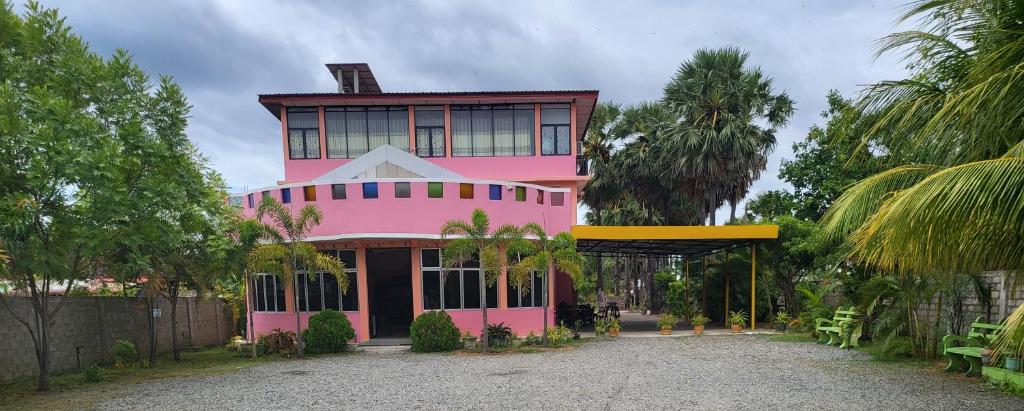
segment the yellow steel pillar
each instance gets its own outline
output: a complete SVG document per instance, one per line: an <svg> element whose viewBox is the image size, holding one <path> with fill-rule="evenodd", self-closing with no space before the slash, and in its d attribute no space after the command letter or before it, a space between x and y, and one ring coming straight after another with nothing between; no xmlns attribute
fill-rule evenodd
<svg viewBox="0 0 1024 411"><path fill-rule="evenodd" d="M723 271L726 280L725 287L725 304L724 319L724 323L727 327L729 324L729 290L730 284L729 277L728 273Z"/></svg>
<svg viewBox="0 0 1024 411"><path fill-rule="evenodd" d="M756 329L756 245L751 243L751 316L750 318L751 330Z"/></svg>

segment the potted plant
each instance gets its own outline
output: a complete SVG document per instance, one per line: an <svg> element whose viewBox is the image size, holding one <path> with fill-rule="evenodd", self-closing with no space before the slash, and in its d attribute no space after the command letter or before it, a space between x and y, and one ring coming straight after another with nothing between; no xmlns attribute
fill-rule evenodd
<svg viewBox="0 0 1024 411"><path fill-rule="evenodd" d="M595 336L604 336L607 330L608 330L608 326L607 322L603 319L597 319L594 323Z"/></svg>
<svg viewBox="0 0 1024 411"><path fill-rule="evenodd" d="M729 320L731 324L733 334L734 333L739 333L744 328L749 317L743 309L739 311L731 311L729 314Z"/></svg>
<svg viewBox="0 0 1024 411"><path fill-rule="evenodd" d="M1005 360L1004 368L1010 371L1015 372L1020 372L1021 368L1020 358L1015 356L1007 356Z"/></svg>
<svg viewBox="0 0 1024 411"><path fill-rule="evenodd" d="M701 335L704 331L704 326L708 320L702 313L698 312L691 317L690 322L692 323L693 327L694 334Z"/></svg>
<svg viewBox="0 0 1024 411"><path fill-rule="evenodd" d="M658 326L659 326L661 335L670 335L673 327L678 323L678 317L672 314L668 313L663 313L657 322Z"/></svg>
<svg viewBox="0 0 1024 411"><path fill-rule="evenodd" d="M785 332L790 321L792 320L788 314L784 311L777 311L775 317L773 321L775 326L775 330L781 332Z"/></svg>
<svg viewBox="0 0 1024 411"><path fill-rule="evenodd" d="M607 331L609 336L614 337L618 337L621 326L620 322L618 318L612 317L609 321L607 325Z"/></svg>
<svg viewBox="0 0 1024 411"><path fill-rule="evenodd" d="M462 338L464 345L464 349L471 350L476 348L477 337L473 336L469 331L463 333Z"/></svg>

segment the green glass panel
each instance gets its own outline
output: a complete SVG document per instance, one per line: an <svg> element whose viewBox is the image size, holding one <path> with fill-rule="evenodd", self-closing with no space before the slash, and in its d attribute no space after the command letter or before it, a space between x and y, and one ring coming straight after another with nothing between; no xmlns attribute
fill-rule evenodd
<svg viewBox="0 0 1024 411"><path fill-rule="evenodd" d="M526 189L527 188L519 186L521 187L516 187L515 193L516 199L516 201L526 201Z"/></svg>
<svg viewBox="0 0 1024 411"><path fill-rule="evenodd" d="M428 198L443 198L443 183L439 182L428 182Z"/></svg>

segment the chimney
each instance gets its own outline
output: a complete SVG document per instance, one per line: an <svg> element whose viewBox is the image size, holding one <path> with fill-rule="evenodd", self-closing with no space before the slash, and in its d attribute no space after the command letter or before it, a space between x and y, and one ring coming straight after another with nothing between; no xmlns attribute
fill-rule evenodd
<svg viewBox="0 0 1024 411"><path fill-rule="evenodd" d="M336 69L338 87L338 91L339 95L344 93L343 77L343 71L340 67Z"/></svg>
<svg viewBox="0 0 1024 411"><path fill-rule="evenodd" d="M353 71L353 88L352 86L353 93L357 93L356 94L360 93L359 85L359 81L358 68L353 68L352 73Z"/></svg>

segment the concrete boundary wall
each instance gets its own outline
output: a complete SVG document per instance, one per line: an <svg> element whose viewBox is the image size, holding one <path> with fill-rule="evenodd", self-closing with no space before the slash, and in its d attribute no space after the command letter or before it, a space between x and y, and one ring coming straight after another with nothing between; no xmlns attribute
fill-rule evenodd
<svg viewBox="0 0 1024 411"><path fill-rule="evenodd" d="M83 365L91 363L106 364L112 363L111 348L117 340L133 341L144 353L149 348L149 338L146 306L132 298L127 305L122 297L68 297L66 303L58 314L50 333L51 373L77 369L79 360ZM20 318L33 323L33 313L30 299L26 297L5 297L11 312L0 304L0 365L0 381L37 375L38 368L32 339L27 329L12 317L11 310ZM221 344L230 339L233 325L229 307L219 300L183 297L178 300L178 334L181 347ZM158 352L171 351L171 328L170 303L162 296L155 305L162 313L156 320ZM60 297L51 299L51 307L55 307Z"/></svg>

